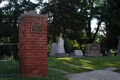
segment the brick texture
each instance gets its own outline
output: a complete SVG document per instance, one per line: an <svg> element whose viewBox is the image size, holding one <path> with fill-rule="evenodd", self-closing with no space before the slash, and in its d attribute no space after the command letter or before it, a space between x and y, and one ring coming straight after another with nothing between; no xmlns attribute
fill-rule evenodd
<svg viewBox="0 0 120 80"><path fill-rule="evenodd" d="M20 71L23 76L30 77L40 77L47 76L47 17L36 16L26 15L22 17L19 20L19 59ZM32 33L31 30L31 25L35 25L33 24L38 23L42 26L43 26L43 33Z"/></svg>

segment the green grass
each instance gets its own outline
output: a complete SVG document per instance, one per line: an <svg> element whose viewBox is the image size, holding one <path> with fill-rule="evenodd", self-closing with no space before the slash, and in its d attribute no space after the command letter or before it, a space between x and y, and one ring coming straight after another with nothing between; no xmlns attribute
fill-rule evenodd
<svg viewBox="0 0 120 80"><path fill-rule="evenodd" d="M103 69L109 67L120 67L120 56L114 56L108 57L102 56L104 57L95 57L81 58L54 58L52 57L48 58L48 66L51 67L55 68L60 69L71 72L71 73L75 73L87 71L94 70Z"/></svg>
<svg viewBox="0 0 120 80"><path fill-rule="evenodd" d="M8 76L15 75L13 76L20 74L18 73L19 67L18 61L4 60L2 61L0 61L0 74L2 77L7 76Z"/></svg>
<svg viewBox="0 0 120 80"><path fill-rule="evenodd" d="M65 78L64 77L65 74L55 71L51 70L48 69L48 77L35 78L31 78L21 77L23 76L19 77L8 78L4 78L0 79L1 80L68 80Z"/></svg>
<svg viewBox="0 0 120 80"><path fill-rule="evenodd" d="M53 68L54 68L66 71L70 73L77 73L89 71L94 70L104 69L108 67L117 67L119 68L115 71L120 72L120 56L114 56L108 57L102 56L104 57L95 57L79 58L67 58L69 57L64 58L60 58L48 57L48 67ZM48 69L48 77L46 78L27 78L20 76L21 77L7 78L1 78L0 80L68 80L65 78L64 77L65 74L58 71L56 71ZM5 69L7 72L11 69L8 68L10 68L9 63L5 62L3 63L7 66L0 67L1 70ZM18 65L18 62L16 61L12 61L14 62L10 62L14 65ZM16 69L14 73L16 73L16 71L18 68L17 66Z"/></svg>
<svg viewBox="0 0 120 80"><path fill-rule="evenodd" d="M120 68L117 69L113 71L118 72L120 73Z"/></svg>
<svg viewBox="0 0 120 80"><path fill-rule="evenodd" d="M86 69L80 66L74 65L73 65L69 62L72 62L72 61L78 59L76 58L57 58L49 57L48 60L48 66L54 68L62 70L67 71L71 73L76 73L86 71L92 71L90 69ZM75 62L73 62L73 63L74 63Z"/></svg>

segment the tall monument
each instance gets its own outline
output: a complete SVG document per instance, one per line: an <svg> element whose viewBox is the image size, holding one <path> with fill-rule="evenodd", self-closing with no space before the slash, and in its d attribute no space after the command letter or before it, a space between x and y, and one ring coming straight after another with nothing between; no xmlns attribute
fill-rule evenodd
<svg viewBox="0 0 120 80"><path fill-rule="evenodd" d="M62 33L60 33L60 37L58 41L58 45L57 50L56 57L66 57L64 46L64 41L62 37Z"/></svg>

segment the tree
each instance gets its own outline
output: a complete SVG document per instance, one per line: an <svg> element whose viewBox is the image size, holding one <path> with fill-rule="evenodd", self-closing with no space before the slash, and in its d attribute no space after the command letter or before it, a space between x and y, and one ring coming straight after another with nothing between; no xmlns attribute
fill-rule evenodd
<svg viewBox="0 0 120 80"><path fill-rule="evenodd" d="M68 35L68 33L74 29L76 29L74 28L80 24L78 23L79 21L77 17L78 17L78 13L77 12L78 8L76 7L77 1L77 0L72 1L74 0L51 0L49 3L45 4L45 7L42 11L42 13L45 13L49 15L49 22L48 33L50 33L55 41L52 42L56 42L56 35L57 37L60 33L61 32L65 34L67 37Z"/></svg>
<svg viewBox="0 0 120 80"><path fill-rule="evenodd" d="M9 37L9 40L5 40L8 42L18 42L18 17L20 17L20 15L24 14L26 12L32 10L36 10L34 9L40 5L41 4L34 4L29 0L10 0L7 6L4 7L0 9L0 13L1 11L0 16L0 40L2 38Z"/></svg>
<svg viewBox="0 0 120 80"><path fill-rule="evenodd" d="M96 0L73 0L75 1L71 0L52 0L48 3L46 3L45 7L42 11L42 13L45 13L49 15L49 25L48 29L49 31L49 35L50 33L52 37L53 35L53 40L57 40L55 38L55 36L58 36L60 32L62 32L71 40L77 40L78 44L79 42L80 48L81 49L82 49L82 45L86 43L93 43L100 27L100 25L102 21L100 17L101 17L102 10L101 6L94 6L94 5L98 0L95 1ZM97 29L96 29L95 33L91 32L91 21L93 18L97 18L99 22L98 23ZM98 1L102 1L100 0Z"/></svg>
<svg viewBox="0 0 120 80"><path fill-rule="evenodd" d="M2 0L0 0L0 3L2 3Z"/></svg>
<svg viewBox="0 0 120 80"><path fill-rule="evenodd" d="M113 49L117 49L118 43L118 36L120 36L120 24L119 23L120 19L120 15L119 17L120 13L120 9L119 4L120 6L120 1L118 0L113 1L115 0L106 0L104 3L104 8L107 9L103 11L105 11L103 17L102 18L105 24L105 29L106 33L103 39L105 39L101 41L101 43L103 47L103 48L108 50L112 48Z"/></svg>

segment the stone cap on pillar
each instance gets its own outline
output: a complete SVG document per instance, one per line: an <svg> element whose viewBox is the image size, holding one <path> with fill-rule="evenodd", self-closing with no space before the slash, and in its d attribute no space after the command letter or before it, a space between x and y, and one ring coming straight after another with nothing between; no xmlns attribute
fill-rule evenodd
<svg viewBox="0 0 120 80"><path fill-rule="evenodd" d="M19 17L18 19L20 19L25 16L32 16L41 17L48 18L48 15L42 14L37 14L37 11L34 11L32 10L28 12Z"/></svg>

